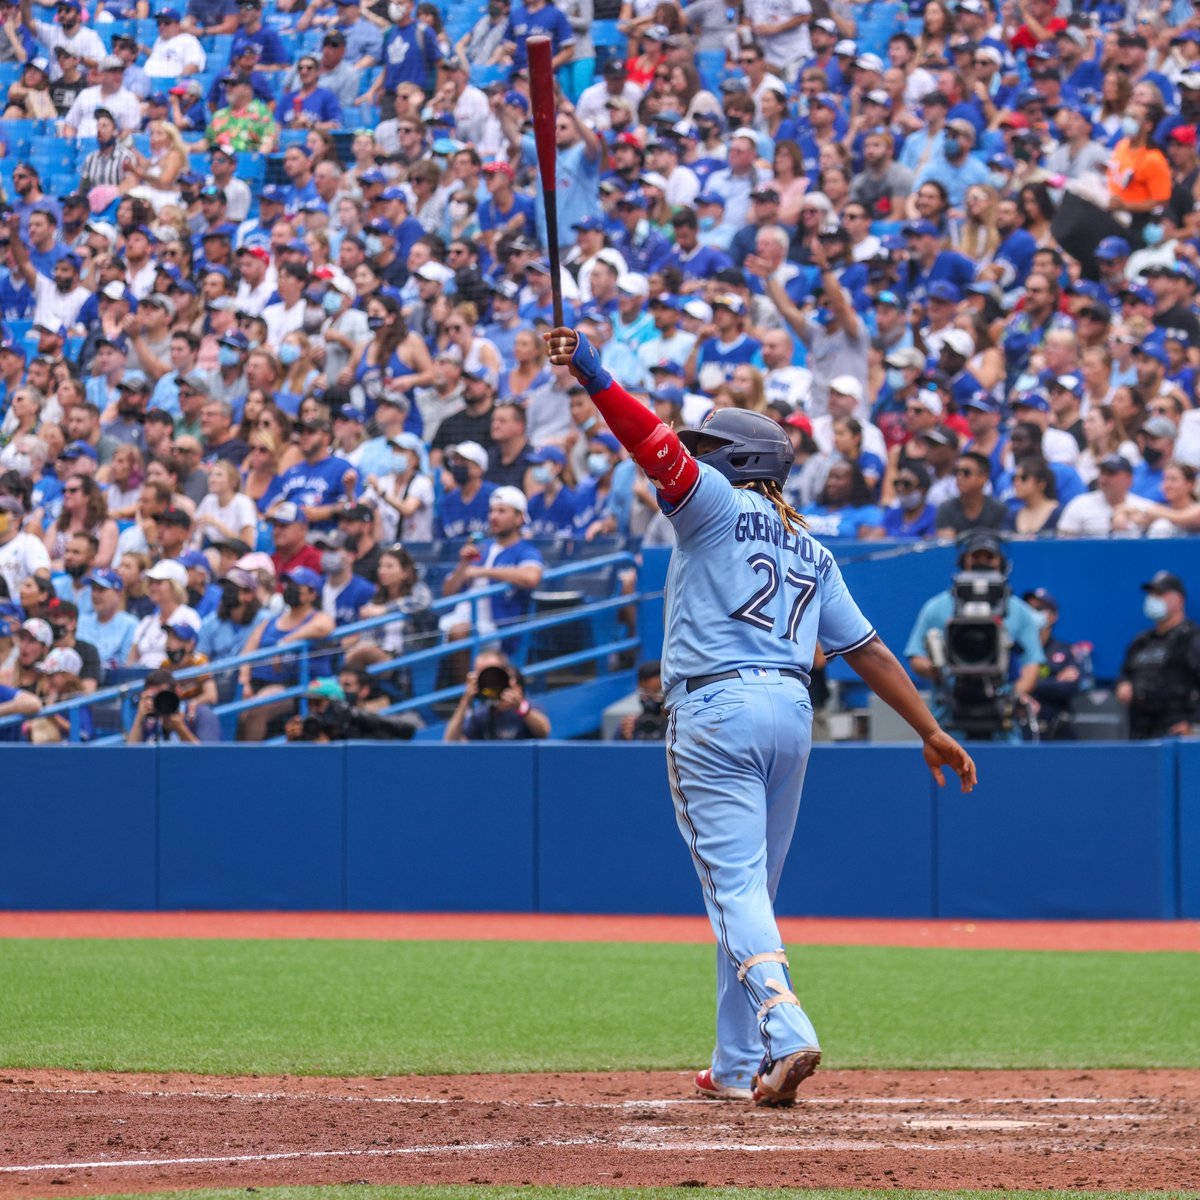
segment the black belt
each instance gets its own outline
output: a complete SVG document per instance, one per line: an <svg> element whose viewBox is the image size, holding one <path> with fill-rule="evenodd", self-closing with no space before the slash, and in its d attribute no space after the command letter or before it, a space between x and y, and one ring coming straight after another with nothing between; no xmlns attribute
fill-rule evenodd
<svg viewBox="0 0 1200 1200"><path fill-rule="evenodd" d="M726 671L688 679L685 683L685 689L688 694L721 681L740 678L740 670L732 669ZM789 668L770 668L777 671L779 675L795 679L808 686L809 678L801 671Z"/></svg>

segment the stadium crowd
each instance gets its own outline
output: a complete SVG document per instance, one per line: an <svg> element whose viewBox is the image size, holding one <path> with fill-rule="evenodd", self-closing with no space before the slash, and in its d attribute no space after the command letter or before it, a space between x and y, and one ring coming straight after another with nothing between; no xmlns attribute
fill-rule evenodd
<svg viewBox="0 0 1200 1200"><path fill-rule="evenodd" d="M852 0L624 1L433 3L408 0L103 0L0 3L0 185L0 713L94 689L114 668L180 669L291 641L327 639L348 622L394 612L397 620L343 645L350 696L372 679L362 671L433 639L488 631L528 612L548 542L613 538L664 546L672 536L648 486L566 372L545 362L551 280L531 129L525 39L547 33L558 72L558 223L567 318L600 346L604 367L677 427L728 404L770 413L797 448L787 494L819 537L933 539L983 528L1024 536L1172 537L1200 532L1200 207L1200 4ZM443 595L501 583L505 593L437 617L410 546L450 545ZM288 686L286 667L266 662L241 668L243 695ZM180 686L185 718L217 700L211 679ZM244 713L242 737L264 737L271 709Z"/></svg>

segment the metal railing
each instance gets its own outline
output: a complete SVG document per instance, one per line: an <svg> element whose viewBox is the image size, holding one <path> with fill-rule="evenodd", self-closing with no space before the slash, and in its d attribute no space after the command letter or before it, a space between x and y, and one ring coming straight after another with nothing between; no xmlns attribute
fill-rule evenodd
<svg viewBox="0 0 1200 1200"><path fill-rule="evenodd" d="M536 592L546 592L546 585L584 574L611 573L610 596L547 614L534 614L484 632L404 654L366 668L368 674L381 677L405 669L422 678L431 667L434 678L440 659L500 641L517 643L510 656L530 678L636 648L639 638L608 638L576 652L526 663L533 635L557 627L596 620L644 598L638 593L621 594L620 569L637 567L633 553L622 551L573 561L545 570ZM213 707L217 717L231 719L254 708L293 699L299 700L301 715L307 715L306 695L314 676L313 661L342 653L344 639L408 620L405 615L392 612L340 626L326 638L278 645L171 673L177 683L227 674L265 663L294 662L296 683L263 696L236 697ZM69 742L81 741L80 713L98 705L117 703L123 732L96 737L89 744L112 745L124 742L144 681L144 675L43 707L37 716L68 715L70 722ZM478 628L479 603L504 594L510 587L497 583L436 599L426 611L439 616L465 604L469 605L473 630ZM405 697L381 710L389 714L420 709L462 695L464 684L447 687ZM17 715L0 719L0 730L16 727L33 718Z"/></svg>

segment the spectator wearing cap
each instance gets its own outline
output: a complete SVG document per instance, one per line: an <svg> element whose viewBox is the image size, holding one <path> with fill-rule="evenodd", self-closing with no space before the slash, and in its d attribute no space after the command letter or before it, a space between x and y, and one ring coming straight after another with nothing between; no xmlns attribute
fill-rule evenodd
<svg viewBox="0 0 1200 1200"><path fill-rule="evenodd" d="M613 236L613 248L625 262L627 270L645 276L658 272L670 256L671 243L649 223L647 216L647 201L643 192L636 187L617 197L614 211L620 227Z"/></svg>
<svg viewBox="0 0 1200 1200"><path fill-rule="evenodd" d="M319 570L320 562L319 552L308 542L308 522L302 509L295 502L285 501L274 505L268 517L272 527L275 549L271 557L277 581L295 568L304 567L314 571Z"/></svg>
<svg viewBox="0 0 1200 1200"><path fill-rule="evenodd" d="M574 531L578 505L575 490L565 486L562 476L567 464L565 453L558 446L547 445L529 454L530 471L528 482L530 493L528 501L528 526L532 536L543 538L569 537Z"/></svg>
<svg viewBox="0 0 1200 1200"><path fill-rule="evenodd" d="M1166 416L1154 415L1144 422L1135 439L1142 459L1134 468L1131 485L1132 494L1160 504L1165 501L1162 488L1164 467L1173 459L1178 430L1176 423Z"/></svg>
<svg viewBox="0 0 1200 1200"><path fill-rule="evenodd" d="M345 498L353 498L356 474L350 464L331 453L332 431L330 422L323 417L299 424L299 447L304 459L281 475L274 512L280 504L291 504L299 508L308 524L316 528L331 528L336 509Z"/></svg>
<svg viewBox="0 0 1200 1200"><path fill-rule="evenodd" d="M746 333L746 307L741 297L731 292L716 293L712 299L712 335L698 342L685 365L686 379L697 382L702 390L711 391L721 382L731 380L735 366L742 364L761 366L761 342Z"/></svg>
<svg viewBox="0 0 1200 1200"><path fill-rule="evenodd" d="M1200 627L1187 617L1184 581L1170 571L1162 570L1140 586L1144 594L1143 613L1152 626L1137 635L1127 648L1116 688L1117 699L1129 707L1130 736L1135 739L1191 735L1200 721Z"/></svg>
<svg viewBox="0 0 1200 1200"><path fill-rule="evenodd" d="M576 103L576 111L580 120L586 122L598 131L608 129L610 122L608 103L615 100L627 101L635 110L642 100L643 89L628 79L625 64L618 57L606 60L600 72L601 78L585 87L579 94Z"/></svg>
<svg viewBox="0 0 1200 1200"><path fill-rule="evenodd" d="M48 622L40 617L29 617L24 620L16 631L16 654L4 665L2 678L5 684L35 692L39 682L37 666L50 650L53 644L53 632ZM29 605L21 604L25 611L29 611Z"/></svg>
<svg viewBox="0 0 1200 1200"><path fill-rule="evenodd" d="M880 474L887 457L887 449L882 434L877 427L865 420L865 392L860 381L851 374L833 377L829 382L827 412L812 419L811 436L824 454L832 454L835 449L835 423L850 418L859 417L862 430L862 451L876 459Z"/></svg>
<svg viewBox="0 0 1200 1200"><path fill-rule="evenodd" d="M100 665L104 669L123 667L128 661L138 620L124 609L123 584L120 576L111 569L93 567L82 579L90 594L88 610L80 609L77 636L95 647Z"/></svg>
<svg viewBox="0 0 1200 1200"><path fill-rule="evenodd" d="M462 602L439 622L453 641L469 636L472 631L485 636L527 615L531 607L533 590L541 583L544 566L541 554L522 534L528 517L526 495L519 487L505 486L492 490L488 502L487 529L491 536L482 543L469 542L461 548L458 563L443 584L443 596L450 596L496 584L507 585L500 595L478 601L474 608L474 622L470 605Z"/></svg>
<svg viewBox="0 0 1200 1200"><path fill-rule="evenodd" d="M975 264L969 259L955 251L941 248L941 239L936 225L929 220L919 219L908 222L903 228L909 251L908 271L905 283L910 300L924 301L931 286L934 282L946 282L960 289L974 280Z"/></svg>
<svg viewBox="0 0 1200 1200"><path fill-rule="evenodd" d="M257 593L257 582L253 573L243 568L231 566L219 581L221 592L218 608L202 620L196 649L211 662L241 654L251 632L255 626L268 618L268 611L260 604Z"/></svg>
<svg viewBox="0 0 1200 1200"><path fill-rule="evenodd" d="M1039 587L1023 594L1023 600L1042 620L1040 635L1045 661L1039 672L1038 682L1032 694L1039 707L1039 721L1042 739L1069 734L1067 722L1075 696L1093 686L1090 643L1068 643L1054 636L1054 629L1059 617L1058 602L1045 588Z"/></svg>
<svg viewBox="0 0 1200 1200"><path fill-rule="evenodd" d="M200 194L202 205L206 195L211 195L208 188L218 188L224 197L225 205L220 220L237 223L239 227L237 237L239 246L242 239L241 223L246 220L252 199L248 185L236 175L237 165L237 155L223 146L212 147L209 158L209 173Z"/></svg>
<svg viewBox="0 0 1200 1200"><path fill-rule="evenodd" d="M914 190L928 181L939 182L946 191L951 205L956 208L961 207L970 186L989 182L988 168L973 153L976 137L975 127L966 118L953 118L946 123L939 146L933 148L925 164L918 171L912 183Z"/></svg>
<svg viewBox="0 0 1200 1200"><path fill-rule="evenodd" d="M623 457L618 440L610 432L592 430L588 437L588 451L586 461L587 477L580 482L575 490L576 506L575 531L589 542L598 537L627 537L632 510L634 473L631 461Z"/></svg>
<svg viewBox="0 0 1200 1200"><path fill-rule="evenodd" d="M335 626L349 624L361 618L363 606L372 598L375 589L371 583L353 572L353 555L346 546L344 533L336 529L315 534L313 544L320 552L323 581L320 603L321 610L332 619Z"/></svg>
<svg viewBox="0 0 1200 1200"><path fill-rule="evenodd" d="M20 11L22 25L32 33L34 38L52 54L60 45L70 50L73 55L77 56L88 70L94 70L105 57L104 43L94 30L84 25L79 0L58 0L54 24L32 18L32 6L27 0L23 0ZM52 70L52 76L58 72Z"/></svg>
<svg viewBox="0 0 1200 1200"><path fill-rule="evenodd" d="M415 434L401 432L393 441L394 468L381 476L370 475L366 478L362 501L378 513L378 530L384 542L427 543L433 540L434 518L434 489L424 445Z"/></svg>
<svg viewBox="0 0 1200 1200"><path fill-rule="evenodd" d="M90 292L80 284L80 259L57 242L55 218L53 212L37 209L29 217L29 245L22 239L19 229L19 218L14 214L9 221L11 258L17 275L32 289L35 302L34 324L60 334L74 324L82 306L90 298Z"/></svg>
<svg viewBox="0 0 1200 1200"><path fill-rule="evenodd" d="M327 636L334 628L333 618L319 607L324 580L318 572L299 566L281 580L285 605L284 612L255 625L245 645L244 653L290 643L318 640ZM238 675L243 694L259 697L271 696L296 683L297 671L294 661L282 656L269 662L242 668ZM270 704L245 711L239 720L238 740L258 742L266 736L270 722L292 712L291 701Z"/></svg>
<svg viewBox="0 0 1200 1200"><path fill-rule="evenodd" d="M649 289L648 280L643 273L630 271L618 280L616 290L617 310L613 317L614 339L636 352L640 346L657 337L655 325L646 306Z"/></svg>
<svg viewBox="0 0 1200 1200"><path fill-rule="evenodd" d="M682 364L687 361L696 343L695 335L679 328L682 313L680 300L664 291L651 297L647 306L653 327L653 334L637 348L638 358L643 370L648 373L660 362L670 362L678 364L678 373L682 382Z"/></svg>
<svg viewBox="0 0 1200 1200"><path fill-rule="evenodd" d="M164 558L148 569L145 574L148 595L155 606L154 611L142 619L135 628L128 659L128 665L153 668L162 666L166 656L166 626L187 623L198 629L201 622L199 614L187 604L187 569L176 558Z"/></svg>
<svg viewBox="0 0 1200 1200"><path fill-rule="evenodd" d="M95 137L97 131L96 112L105 109L113 118L120 132L134 132L141 126L141 103L138 97L123 85L124 61L114 55L102 55L96 69L99 83L81 90L64 119L62 133L66 139Z"/></svg>
<svg viewBox="0 0 1200 1200"><path fill-rule="evenodd" d="M40 676L37 683L37 694L45 708L81 695L86 690L80 677L81 661L79 654L70 648L55 646L37 665L36 670ZM41 744L67 741L71 738L72 714L63 713L37 717L27 724L27 737L32 743ZM95 734L90 711L83 707L76 716L78 740L86 742Z"/></svg>
<svg viewBox="0 0 1200 1200"><path fill-rule="evenodd" d="M1113 453L1100 460L1095 490L1084 493L1068 503L1059 519L1057 529L1059 535L1069 537L1094 536L1107 536L1114 531L1114 517L1118 509L1146 509L1153 503L1132 492L1133 468L1126 457Z"/></svg>
<svg viewBox="0 0 1200 1200"><path fill-rule="evenodd" d="M181 23L182 16L178 8L169 7L159 10L154 16L157 26L158 36L150 50L144 70L152 79L183 77L203 72L206 64L206 57L199 41L193 33L183 30Z"/></svg>
<svg viewBox="0 0 1200 1200"><path fill-rule="evenodd" d="M513 185L515 176L512 167L506 160L483 163L482 172L488 196L479 205L478 216L483 244L494 254L497 241L505 237L520 236L532 237L535 233L534 219L535 209L532 199L525 194L515 192Z"/></svg>
<svg viewBox="0 0 1200 1200"><path fill-rule="evenodd" d="M446 471L454 484L444 492L438 523L438 537L457 539L486 531L488 503L496 485L484 480L489 464L488 452L478 442L466 441L448 447L445 456Z"/></svg>
<svg viewBox="0 0 1200 1200"><path fill-rule="evenodd" d="M250 76L238 73L225 81L226 104L215 111L204 135L209 147L220 145L234 151L256 151L267 155L273 151L278 140L279 128L266 104L255 96ZM239 13L245 11L245 1L239 7Z"/></svg>

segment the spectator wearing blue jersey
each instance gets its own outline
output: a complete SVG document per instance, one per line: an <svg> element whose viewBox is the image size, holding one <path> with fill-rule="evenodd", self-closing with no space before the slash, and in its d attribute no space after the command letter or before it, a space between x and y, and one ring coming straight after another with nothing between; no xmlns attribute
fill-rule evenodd
<svg viewBox="0 0 1200 1200"><path fill-rule="evenodd" d="M882 533L887 538L903 539L907 538L922 539L933 538L936 533L936 510L928 502L928 492L932 481L930 471L923 463L910 459L896 474L892 486L897 500L883 512Z"/></svg>
<svg viewBox="0 0 1200 1200"><path fill-rule="evenodd" d="M566 537L572 534L578 505L575 491L565 486L561 478L567 462L565 453L556 446L544 446L529 455L531 488L536 488L528 498L528 527L534 537Z"/></svg>
<svg viewBox="0 0 1200 1200"><path fill-rule="evenodd" d="M550 37L554 68L558 68L571 60L575 35L564 13L546 0L527 0L512 11L505 31L503 49L510 57L512 66L516 69L527 67L528 62L526 44L529 36L542 35Z"/></svg>
<svg viewBox="0 0 1200 1200"><path fill-rule="evenodd" d="M336 129L342 126L342 107L336 95L327 88L318 85L319 65L316 56L307 54L300 57L297 64L299 87L281 96L275 108L276 119L284 128L299 128Z"/></svg>
<svg viewBox="0 0 1200 1200"><path fill-rule="evenodd" d="M937 281L946 281L961 289L974 280L975 264L965 256L955 251L943 249L938 228L932 221L922 219L908 222L903 231L909 247L908 274L905 283L910 301L924 302L930 284Z"/></svg>
<svg viewBox="0 0 1200 1200"><path fill-rule="evenodd" d="M321 570L324 580L319 603L322 611L331 617L337 627L359 621L362 609L372 598L376 589L369 581L353 572L353 558L347 546L345 535L339 528L316 533L310 542L320 551Z"/></svg>
<svg viewBox="0 0 1200 1200"><path fill-rule="evenodd" d="M478 442L466 441L447 447L445 459L446 470L454 485L444 492L437 523L438 537L456 539L482 534L488 529L488 503L496 486L483 479L489 465L488 453Z"/></svg>
<svg viewBox="0 0 1200 1200"><path fill-rule="evenodd" d="M633 463L622 458L620 443L610 432L593 432L589 436L586 462L587 476L576 488L575 530L589 542L597 537L628 536L632 506Z"/></svg>
<svg viewBox="0 0 1200 1200"><path fill-rule="evenodd" d="M858 466L838 459L830 466L824 486L815 503L802 510L809 531L820 537L835 537L858 538L879 536L883 518L882 510L873 502L871 492Z"/></svg>
<svg viewBox="0 0 1200 1200"><path fill-rule="evenodd" d="M248 43L252 43L258 49L258 66L261 71L283 70L291 65L290 60L279 34L274 30L264 25L262 14L262 0L237 0L238 32L234 34L230 52L230 63L234 62Z"/></svg>
<svg viewBox="0 0 1200 1200"><path fill-rule="evenodd" d="M274 508L283 503L291 503L300 507L311 528L332 529L337 510L344 500L353 498L356 485L356 474L353 467L345 460L331 454L332 426L327 418L317 418L297 424L299 448L304 459L281 474Z"/></svg>
<svg viewBox="0 0 1200 1200"><path fill-rule="evenodd" d="M534 218L535 208L532 198L514 191L515 171L506 160L498 160L484 163L481 172L488 195L479 205L478 216L481 231L480 242L493 256L497 251L497 244L501 238L517 236L532 237L535 232Z"/></svg>
<svg viewBox="0 0 1200 1200"><path fill-rule="evenodd" d="M450 596L503 584L505 590L497 595L459 604L439 623L453 641L470 635L471 631L486 636L526 616L531 609L533 591L541 582L544 564L540 552L522 534L528 516L526 496L519 488L504 486L493 490L488 500L488 528L491 538L482 542L470 541L461 548L458 563L443 584L443 596ZM512 642L510 638L505 646L506 652L511 652Z"/></svg>
<svg viewBox="0 0 1200 1200"><path fill-rule="evenodd" d="M415 18L415 5L413 0L394 0L388 9L392 28L384 35L383 48L384 71L369 94L374 103L377 98L386 115L390 116L395 89L403 82L414 83L428 93L430 89L435 65L440 56L435 33L426 23Z"/></svg>
<svg viewBox="0 0 1200 1200"><path fill-rule="evenodd" d="M699 224L696 212L691 208L683 208L673 214L670 221L674 235L674 248L662 264L666 268L675 267L685 277L681 290L687 292L702 290L706 280L711 279L719 271L730 267L734 264L728 254L711 246L705 246L700 243L698 234Z"/></svg>
<svg viewBox="0 0 1200 1200"><path fill-rule="evenodd" d="M721 382L731 380L736 365L747 364L761 367L761 341L745 333L746 319L746 306L741 297L731 292L722 292L713 297L711 304L713 316L710 335L698 341L685 365L688 381L697 381L703 390L709 390Z"/></svg>

